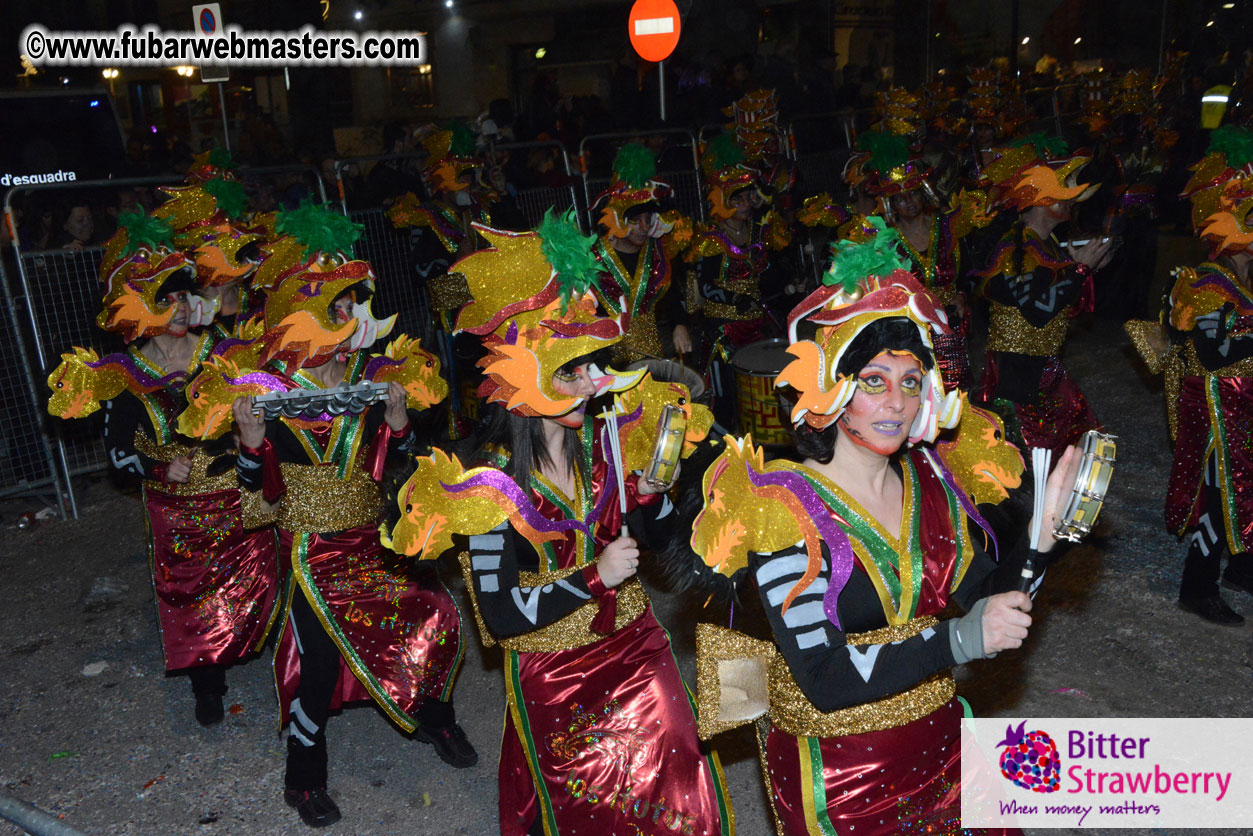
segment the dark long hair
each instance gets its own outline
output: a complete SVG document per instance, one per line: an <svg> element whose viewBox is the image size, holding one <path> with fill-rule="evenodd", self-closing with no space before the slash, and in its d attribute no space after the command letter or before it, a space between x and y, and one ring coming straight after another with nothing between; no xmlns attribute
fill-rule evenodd
<svg viewBox="0 0 1253 836"><path fill-rule="evenodd" d="M875 357L884 351L908 351L918 358L925 372L934 368L934 354L924 343L916 325L906 317L892 317L878 320L866 326L850 344L844 353L836 370L836 376L856 376ZM837 428L834 421L821 431L803 422L791 430L794 445L799 456L827 464L833 457ZM795 401L782 392L778 398L789 416Z"/></svg>
<svg viewBox="0 0 1253 836"><path fill-rule="evenodd" d="M502 452L508 455L508 462L502 469L524 490L529 489L531 472L545 465L559 465L551 459L545 440L542 419L518 415L511 412L498 403L484 405L480 426L472 440L470 461L491 462ZM572 428L564 428L562 454L582 479L588 478L578 431Z"/></svg>

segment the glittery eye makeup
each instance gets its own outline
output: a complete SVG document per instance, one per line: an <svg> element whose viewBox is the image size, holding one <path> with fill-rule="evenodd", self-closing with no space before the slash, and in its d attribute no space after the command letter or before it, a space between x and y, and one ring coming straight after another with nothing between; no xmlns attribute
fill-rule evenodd
<svg viewBox="0 0 1253 836"><path fill-rule="evenodd" d="M565 372L559 370L554 373L554 378L559 381L566 383L574 383L578 381L580 377L577 371Z"/></svg>
<svg viewBox="0 0 1253 836"><path fill-rule="evenodd" d="M903 377L900 384L904 395L911 397L920 397L922 386L921 378L915 375L910 374Z"/></svg>
<svg viewBox="0 0 1253 836"><path fill-rule="evenodd" d="M874 395L881 394L890 390L890 385L881 374L875 373L869 373L859 377L857 383L858 389L867 394Z"/></svg>

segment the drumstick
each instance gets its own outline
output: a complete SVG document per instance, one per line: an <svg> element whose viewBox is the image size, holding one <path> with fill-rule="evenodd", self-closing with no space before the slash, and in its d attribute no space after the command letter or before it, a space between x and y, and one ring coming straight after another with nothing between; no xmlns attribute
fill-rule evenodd
<svg viewBox="0 0 1253 836"><path fill-rule="evenodd" d="M626 506L625 478L623 471L623 466L617 420L619 403L619 398L615 395L612 405L602 412L608 438L609 452L614 468L618 491L618 497L622 521L620 532L620 536L625 537L630 535L625 519L627 511Z"/></svg>
<svg viewBox="0 0 1253 836"><path fill-rule="evenodd" d="M1034 555L1038 553L1039 544L1042 533L1044 505L1047 479L1051 462L1052 450L1045 448L1032 448L1032 462L1035 494L1034 498L1034 511L1031 523L1030 538L1031 551L1024 562L1018 584L1017 590L1029 594L1037 576Z"/></svg>

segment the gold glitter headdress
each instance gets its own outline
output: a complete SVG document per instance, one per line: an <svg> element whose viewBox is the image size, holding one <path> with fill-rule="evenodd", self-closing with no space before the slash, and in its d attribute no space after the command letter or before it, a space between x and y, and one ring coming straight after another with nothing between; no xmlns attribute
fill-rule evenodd
<svg viewBox="0 0 1253 836"><path fill-rule="evenodd" d="M177 248L194 254L198 279L202 287L220 286L243 279L255 269L263 236L245 228L241 220L247 208L243 186L229 176L202 180L190 180L187 186L163 188L171 199L153 211L154 216L167 221L174 230L174 243Z"/></svg>
<svg viewBox="0 0 1253 836"><path fill-rule="evenodd" d="M721 112L731 118L725 129L733 134L737 142L744 151L746 159L751 163L759 161L768 153L778 150L781 134L778 125L778 108L776 94L773 89L760 89L747 93Z"/></svg>
<svg viewBox="0 0 1253 836"><path fill-rule="evenodd" d="M467 171L483 167L483 161L475 156L476 140L473 131L463 122L455 121L426 135L421 141L429 156L425 170L426 175L435 190L449 193L463 190L469 186L460 177Z"/></svg>
<svg viewBox="0 0 1253 836"><path fill-rule="evenodd" d="M1225 126L1213 132L1207 156L1190 168L1194 173L1181 194L1192 203L1192 224L1197 234L1211 246L1211 258L1241 252L1253 243L1253 226L1250 222L1250 213L1253 209L1253 131L1235 126Z"/></svg>
<svg viewBox="0 0 1253 836"><path fill-rule="evenodd" d="M730 197L746 188L755 188L758 184L756 172L745 166L745 152L736 141L734 135L724 133L713 138L708 144L700 165L708 186L711 217L716 220L724 220L734 215L735 211L729 204Z"/></svg>
<svg viewBox="0 0 1253 836"><path fill-rule="evenodd" d="M1066 200L1084 201L1093 195L1100 184L1076 183L1078 173L1093 157L1085 148L1069 153L1065 141L1040 134L1035 134L1017 141L1008 148L998 149L996 159L984 169L984 177L993 184L990 193L997 204L1020 211L1033 207L1046 206Z"/></svg>
<svg viewBox="0 0 1253 836"><path fill-rule="evenodd" d="M876 230L874 237L862 243L838 241L830 271L822 278L825 284L789 313L789 352L794 358L778 376L776 386L792 386L797 396L790 418L796 425L803 421L818 430L827 427L840 416L856 390L855 375L838 375L837 368L850 343L871 323L884 318L905 317L916 326L923 344L934 351L932 333L949 333L946 314L935 298L903 267L897 245L898 234L876 216L866 219ZM937 363L924 378L922 405L908 434L909 443L934 440L939 430L956 426L960 413L959 392L945 393ZM814 340L797 339L797 325L806 319L820 326Z"/></svg>
<svg viewBox="0 0 1253 836"><path fill-rule="evenodd" d="M136 212L119 217L119 231L106 247L105 257L101 264L101 277L107 285L102 308L96 323L103 330L119 333L127 343L167 332L177 312L177 306L160 302L161 298L175 290L194 290L192 262L172 247L172 231L163 221ZM216 309L198 297L191 297L193 311L189 327L209 324Z"/></svg>
<svg viewBox="0 0 1253 836"><path fill-rule="evenodd" d="M628 143L618 153L614 161L612 182L610 188L599 196L593 205L603 205L599 221L614 238L623 238L629 233L626 214L635 207L658 203L670 195L670 186L655 179L656 167L652 152L639 143ZM673 224L659 222L652 232L654 237L665 235L673 228Z"/></svg>
<svg viewBox="0 0 1253 836"><path fill-rule="evenodd" d="M559 393L553 387L553 375L566 363L616 343L624 335L619 320L599 316L592 284L599 269L591 248L596 238L579 233L572 209L559 218L551 209L535 232L515 233L473 224L490 246L458 260L449 270L464 275L472 298L459 312L455 329L480 336L489 354L479 362L487 376L479 395L518 414L533 417L563 415L579 407L586 399ZM642 373L619 379L611 374L598 381L598 389L617 391L639 381Z"/></svg>

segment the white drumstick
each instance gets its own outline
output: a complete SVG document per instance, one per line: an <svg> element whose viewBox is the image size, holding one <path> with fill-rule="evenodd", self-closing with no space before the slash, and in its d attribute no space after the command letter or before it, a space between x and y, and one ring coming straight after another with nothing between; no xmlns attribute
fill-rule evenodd
<svg viewBox="0 0 1253 836"><path fill-rule="evenodd" d="M608 452L613 463L618 492L618 497L622 520L620 536L630 536L625 519L627 510L626 503L625 481L618 428L618 419L619 398L615 396L611 407L602 412L601 416L604 420L609 448Z"/></svg>

